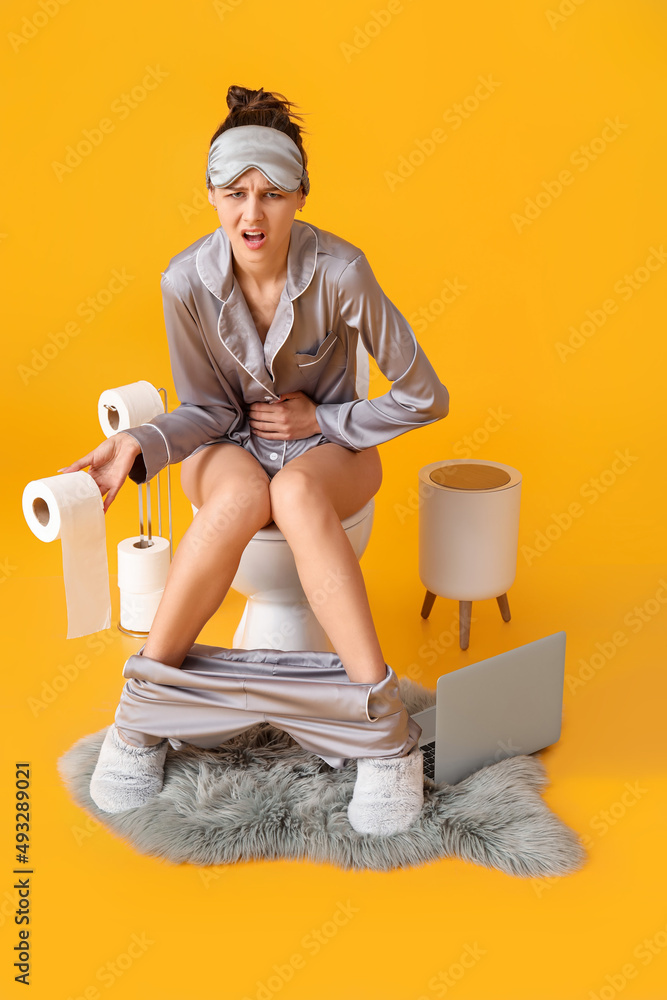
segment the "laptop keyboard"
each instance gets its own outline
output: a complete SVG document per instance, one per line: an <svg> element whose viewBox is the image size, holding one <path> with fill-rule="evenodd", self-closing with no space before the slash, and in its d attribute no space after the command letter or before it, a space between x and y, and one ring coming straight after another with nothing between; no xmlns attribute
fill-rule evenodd
<svg viewBox="0 0 667 1000"><path fill-rule="evenodd" d="M435 741L422 745L421 749L423 753L423 771L426 776L433 780L434 780L435 767Z"/></svg>

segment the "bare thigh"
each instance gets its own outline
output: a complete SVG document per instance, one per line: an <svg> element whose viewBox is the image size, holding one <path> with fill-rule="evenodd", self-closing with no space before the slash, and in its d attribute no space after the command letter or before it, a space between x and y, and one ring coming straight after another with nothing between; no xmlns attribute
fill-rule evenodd
<svg viewBox="0 0 667 1000"><path fill-rule="evenodd" d="M270 512L269 485L269 477L256 458L242 447L230 442L220 442L206 447L196 454L190 456L182 462L180 471L181 485L188 499L198 509L219 489L232 482L240 483L239 502L248 502L243 497L254 496L265 497L267 506ZM272 524L273 518L269 513L269 518L262 527Z"/></svg>
<svg viewBox="0 0 667 1000"><path fill-rule="evenodd" d="M272 479L270 488L275 504L281 494L281 487L293 481L295 477L306 478L313 491L318 490L327 496L341 521L362 508L379 490L382 480L382 466L377 446L355 452L330 441L311 449L289 461ZM289 505L295 495L289 487L286 494Z"/></svg>

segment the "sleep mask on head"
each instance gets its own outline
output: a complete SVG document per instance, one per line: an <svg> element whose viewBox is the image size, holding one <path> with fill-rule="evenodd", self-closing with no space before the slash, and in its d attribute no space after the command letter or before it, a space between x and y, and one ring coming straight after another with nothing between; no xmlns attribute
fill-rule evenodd
<svg viewBox="0 0 667 1000"><path fill-rule="evenodd" d="M229 128L218 136L209 149L207 179L216 187L226 187L248 169L254 167L261 171L270 183L287 192L295 192L303 183L305 195L309 193L310 186L308 174L298 147L288 135L272 127L256 125L245 125Z"/></svg>

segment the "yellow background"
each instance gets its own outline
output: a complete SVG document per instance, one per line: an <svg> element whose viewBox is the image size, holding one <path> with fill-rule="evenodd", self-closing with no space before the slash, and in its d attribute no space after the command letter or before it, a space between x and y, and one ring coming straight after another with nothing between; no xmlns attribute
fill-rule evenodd
<svg viewBox="0 0 667 1000"><path fill-rule="evenodd" d="M5 622L0 968L3 996L23 995L13 980L12 795L14 761L30 759L33 775L33 998L90 997L199 1000L256 998L278 967L300 952L304 964L273 996L293 998L558 1000L593 997L656 1000L667 996L664 701L665 582L665 263L655 267L667 244L665 133L667 10L658 0L441 4L431 0L276 4L261 0L100 5L73 0L15 0L3 6L4 192L2 219L4 472L1 584ZM312 192L300 217L363 248L384 290L414 326L420 342L452 396L448 418L380 446L384 469L371 540L361 562L385 658L397 671L433 687L439 674L565 628L568 638L562 739L542 755L551 780L544 797L556 814L580 833L591 852L585 869L564 879L524 880L455 860L384 874L289 862L256 862L217 870L170 866L134 852L75 807L57 776L56 759L81 736L109 724L120 692L122 664L141 642L117 632L116 543L136 531L136 491L127 484L106 516L114 626L99 636L67 640L61 546L37 541L21 516L21 495L26 482L51 475L101 443L96 400L103 389L143 379L173 391L162 313L159 275L173 255L219 225L203 183L209 139L226 114L225 95L230 84L280 91L305 115ZM520 550L507 625L492 600L474 605L471 646L464 654L455 643L456 605L439 597L427 622L419 614L424 591L418 573L417 469L431 461L471 456L511 464L523 473ZM232 590L200 640L230 646L244 600ZM47 708L35 713L30 704L80 651L91 663ZM59 178L54 165L105 117L114 126L76 167ZM133 277L88 323L76 309L105 290L115 269ZM612 298L616 309L566 356L560 347ZM354 908L349 920L315 952L310 934L331 922L341 902ZM125 954L134 934L151 942L120 976L100 971ZM445 994L443 977L468 946L482 956ZM579 672L621 630L626 639L584 683ZM190 509L173 471L176 540L189 524ZM159 66L158 83L124 112L123 97ZM422 645L433 637L442 645L437 664L427 663ZM558 533L558 520L577 502L581 513ZM389 386L372 362L372 396ZM465 289L442 309L446 281ZM627 784L639 789L632 805L620 806ZM398 183L390 179L405 161L414 165ZM492 92L474 97L481 80L492 78ZM540 194L531 222L516 223ZM77 321L77 336L56 336Z"/></svg>

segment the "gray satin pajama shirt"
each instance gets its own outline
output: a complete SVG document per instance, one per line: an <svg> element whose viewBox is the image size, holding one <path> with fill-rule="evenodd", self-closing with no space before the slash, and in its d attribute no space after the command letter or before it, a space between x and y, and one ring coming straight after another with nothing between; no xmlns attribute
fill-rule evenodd
<svg viewBox="0 0 667 1000"><path fill-rule="evenodd" d="M363 252L346 240L310 224L294 220L288 249L286 283L263 345L239 284L234 280L231 244L222 226L173 257L163 273L161 283L172 374L180 405L170 413L160 414L145 423L128 429L142 447L129 475L137 484L150 480L169 463L180 463L201 446L229 440L247 448L251 433L246 413L250 403L277 400L281 394L301 390L317 404L315 415L322 433L308 438L281 442L252 434L253 446L279 467L284 448L286 461L325 439L356 452L377 445L419 426L434 423L448 414L449 394L418 343L409 324L381 289ZM358 338L392 384L388 392L373 399L357 398L355 383Z"/></svg>
<svg viewBox="0 0 667 1000"><path fill-rule="evenodd" d="M168 464L179 463L202 448L228 440L250 451L271 477L293 458L311 448L330 441L356 452L378 445L412 429L439 421L448 414L449 396L407 322L380 287L362 250L341 237L303 221L293 220L288 252L286 283L263 345L239 284L233 276L231 244L222 226L172 257L162 276L161 284L170 360L179 407L128 430L142 448L128 476L138 484L149 481ZM299 742L338 767L345 756L402 756L416 743L415 724L400 707L397 679L391 668L379 685L352 685L335 653L225 649L195 645L192 650L217 650L194 657L202 673L189 671L190 652L180 669L130 656L130 670L119 708L123 729L135 743L139 734L164 735L209 747L263 718L290 731ZM250 429L248 404L278 400L281 394L301 390L317 404L315 414L321 432L307 438L281 441L260 437ZM374 398L359 398L355 387L358 338L392 385L386 393ZM371 721L359 706L372 686L386 698L382 725ZM265 686L255 702L250 696L250 679ZM133 726L124 714L139 703L146 712L132 714ZM288 673L273 669L266 676L264 664L283 665ZM289 682L289 710L285 709L282 687ZM234 664L232 676L220 671L220 662ZM246 683L239 684L239 670L245 671ZM185 674L197 684L183 686ZM167 718L169 733L158 721ZM151 663L150 679L143 675Z"/></svg>

